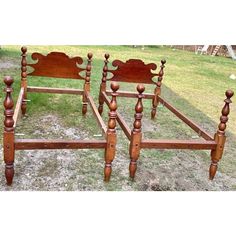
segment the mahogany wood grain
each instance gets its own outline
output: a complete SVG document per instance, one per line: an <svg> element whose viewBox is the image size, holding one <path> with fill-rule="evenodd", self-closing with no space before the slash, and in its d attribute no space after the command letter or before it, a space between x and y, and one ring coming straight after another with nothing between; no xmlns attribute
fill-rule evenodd
<svg viewBox="0 0 236 236"><path fill-rule="evenodd" d="M13 79L9 76L4 77L4 82L6 86L5 90L6 94L6 96L4 100L4 109L5 107L4 116L5 116L4 123L3 144L3 151L5 166L5 176L7 183L7 185L11 185L13 180L14 174L14 157L15 153L14 144L14 122L13 118L14 112L13 107L14 109L14 103L11 95L13 91L12 87L13 81Z"/></svg>
<svg viewBox="0 0 236 236"><path fill-rule="evenodd" d="M24 150L45 149L89 149L91 148L98 149L102 148L103 150L106 146L106 141L104 140L92 140L94 139L86 140L62 140L60 139L56 140L48 139L50 140L44 139L16 139L14 143L16 151L17 150Z"/></svg>
<svg viewBox="0 0 236 236"><path fill-rule="evenodd" d="M141 148L146 148L165 149L182 149L201 150L212 150L216 149L217 144L215 141L211 141L191 140L180 140L160 139L156 139L158 140L153 139L149 140L151 139L145 140L144 138L141 143Z"/></svg>
<svg viewBox="0 0 236 236"><path fill-rule="evenodd" d="M131 134L130 147L129 145L130 163L129 167L130 177L133 179L135 176L136 171L137 167L137 161L139 157L141 148L142 132L141 133L142 122L142 118L143 106L142 101L143 97L142 93L144 92L145 88L143 85L139 84L137 87L138 94L138 98L137 103L135 107L135 116L134 114L135 119L133 125L133 129Z"/></svg>
<svg viewBox="0 0 236 236"><path fill-rule="evenodd" d="M39 53L33 53L31 57L33 57L31 58L37 62L34 64L27 64L27 66L31 66L34 70L30 73L28 73L28 76L32 76L49 77L55 78L76 79L80 79L84 80L85 78L80 75L81 72L86 70L86 68L82 68L77 65L82 65L83 61L84 60L80 57L76 57L70 58L65 53L59 52L51 52L45 56Z"/></svg>
<svg viewBox="0 0 236 236"><path fill-rule="evenodd" d="M64 94L68 94L83 95L84 93L84 91L83 90L67 88L54 88L42 87L38 87L28 86L27 89L28 92L32 92L45 93L51 93Z"/></svg>
<svg viewBox="0 0 236 236"><path fill-rule="evenodd" d="M24 89L24 94L21 106L22 115L24 116L26 114L27 102L27 61L26 56L27 56L26 52L27 54L27 49L26 47L22 47L21 50L22 53L21 58L22 56L21 61L21 87L25 88Z"/></svg>
<svg viewBox="0 0 236 236"><path fill-rule="evenodd" d="M207 140L214 140L214 138L209 134L201 127L194 122L182 113L179 111L169 103L165 100L162 97L158 96L161 103L173 113L180 119L190 127L196 132L199 133L197 134Z"/></svg>
<svg viewBox="0 0 236 236"><path fill-rule="evenodd" d="M156 87L154 91L154 96L152 100L152 104L151 119L154 119L156 115L157 109L158 103L159 105L159 100L158 96L162 95L161 94L161 87L164 74L164 70L166 61L165 60L161 60L161 68L159 72L158 79L157 84L156 82Z"/></svg>
<svg viewBox="0 0 236 236"><path fill-rule="evenodd" d="M109 56L109 54L105 54L105 57L103 70L102 77L102 81L100 85L99 98L98 97L99 101L99 105L98 110L101 115L103 111L104 100L104 97L102 93L106 91L106 84L107 76L108 66L109 60L108 62Z"/></svg>
<svg viewBox="0 0 236 236"><path fill-rule="evenodd" d="M24 98L24 89L23 86L20 90L20 91L17 101L16 106L14 112L13 118L14 122L14 126L13 126L15 129L17 122L18 118L21 108L22 102Z"/></svg>
<svg viewBox="0 0 236 236"><path fill-rule="evenodd" d="M220 122L219 126L218 124L218 129L214 137L214 139L217 144L217 145L216 149L212 150L211 155L211 164L209 170L209 179L212 180L213 180L217 170L219 161L222 157L224 149L224 147L226 139L225 132L226 128L226 124L228 120L228 116L230 112L230 103L232 103L231 97L235 94L234 93L232 90L227 90L225 94L226 95L226 99L224 101L225 103L221 113Z"/></svg>
<svg viewBox="0 0 236 236"><path fill-rule="evenodd" d="M117 94L118 97L122 97L133 98L138 98L138 94L136 92L122 91L118 91ZM143 93L143 98L146 99L153 99L155 95L153 94L147 93ZM112 92L110 91L106 91L106 93L109 97L110 96Z"/></svg>
<svg viewBox="0 0 236 236"><path fill-rule="evenodd" d="M116 83L111 83L111 88L113 92L112 94L112 98L109 104L109 111L110 109L108 116L109 114L108 126L106 138L107 144L107 146L105 150L105 158L104 177L104 181L108 182L110 179L111 174L112 170L112 163L114 159L116 151L116 144L117 140L116 135L116 124L117 112L116 114L117 106L117 100L116 102L117 93L116 93L119 88L119 85Z"/></svg>
<svg viewBox="0 0 236 236"><path fill-rule="evenodd" d="M154 76L158 76L158 73L152 73L151 70L156 70L157 67L155 63L145 64L142 60L136 59L130 59L129 61L123 62L119 60L115 60L111 63L114 67L118 67L114 70L110 70L109 68L108 72L112 73L112 77L108 79L111 81L117 81L122 82L137 83L154 84L156 83L152 80Z"/></svg>
<svg viewBox="0 0 236 236"><path fill-rule="evenodd" d="M117 116L117 118L116 116L117 121L121 127L124 132L126 136L130 141L131 137L131 130L123 118L118 111L117 113L116 111ZM102 94L104 98L104 100L109 107L109 105L110 101L108 97L104 91ZM118 95L118 92L117 93Z"/></svg>
<svg viewBox="0 0 236 236"><path fill-rule="evenodd" d="M106 134L107 130L107 127L104 122L101 116L98 111L93 99L92 99L91 95L87 93L87 95L86 96L89 102L91 108L97 121L103 132L103 134Z"/></svg>
<svg viewBox="0 0 236 236"><path fill-rule="evenodd" d="M229 89L226 93L225 105L222 111L221 122L218 130L214 137L214 138L200 126L198 125L177 109L161 97L161 87L164 74L164 70L166 61L162 59L159 73L154 74L150 71L156 69L156 65L154 63L145 65L144 62L138 59L131 59L125 62L116 59L112 64L117 69L108 69L108 62L109 54L106 54L105 57L102 82L100 86L99 101L99 112L102 113L104 101L108 106L110 101L108 97L113 93L106 90L106 81L116 81L132 83L157 84L153 94L147 93L143 93L144 87L139 84L139 94L129 91L120 91L116 93L118 97L134 98L138 98L138 99L135 109L135 118L133 131L131 131L119 112L117 112L117 120L125 134L130 141L130 177L134 178L137 166L137 162L141 148L172 149L208 150L211 150L211 157L212 161L209 172L210 179L214 178L217 168L217 162L221 159L223 152L225 140L225 136L224 131L226 127L227 117L229 113L229 105L232 101L229 99L233 96L233 92ZM141 126L142 112L143 108L142 103L142 99L152 99L152 105L151 118L154 119L157 113L157 107L160 102L175 115L197 133L201 137L206 140L178 140L162 139L158 140L154 139L142 140ZM158 77L157 82L153 81L154 76ZM111 77L108 79L108 73L111 73Z"/></svg>
<svg viewBox="0 0 236 236"><path fill-rule="evenodd" d="M92 55L93 57L92 53L88 53L87 55L88 61L87 59L86 74L84 85L84 90L83 97L82 101L83 100L82 109L82 113L84 116L87 112L87 108L88 100L86 95L88 91L89 93L90 91L90 80L92 64Z"/></svg>
<svg viewBox="0 0 236 236"><path fill-rule="evenodd" d="M11 96L13 79L7 76L4 80L6 87L6 97L4 101L5 114L3 143L5 167L5 174L8 186L12 184L14 173L14 158L15 150L53 149L104 149L105 153L104 181L109 181L111 173L111 165L115 156L116 148L116 112L117 106L116 97L119 86L115 83L111 85L112 92L111 94L112 98L108 105L110 110L109 117L108 126L106 126L100 115L90 94L90 82L92 58L92 54L88 53L87 57L88 57L86 68L79 67L83 62L82 58L78 57L69 58L66 54L58 52L52 52L45 56L39 53L32 53L32 59L38 61L34 64L27 64L26 57L27 48L22 46L21 75L21 87L16 106L15 113L13 108L14 104ZM82 95L83 99L82 113L85 115L87 111L87 104L89 103L92 109L93 113L105 136L106 140L97 140L93 139L85 140L76 140L48 139L15 139L14 135L14 131L21 108L23 115L26 111L26 104L27 92L51 93L68 94ZM35 70L29 73L30 76L38 76L58 78L75 79L84 79L84 86L83 90L67 88L57 88L39 87L27 86L27 65ZM80 75L81 71L85 71L85 78Z"/></svg>

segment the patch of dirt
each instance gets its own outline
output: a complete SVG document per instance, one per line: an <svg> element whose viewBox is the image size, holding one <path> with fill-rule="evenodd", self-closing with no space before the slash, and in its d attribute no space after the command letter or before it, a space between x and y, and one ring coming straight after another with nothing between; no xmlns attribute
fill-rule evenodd
<svg viewBox="0 0 236 236"><path fill-rule="evenodd" d="M210 191L231 190L235 190L236 179L226 175L218 171L213 181L208 180L208 170L209 164L206 164L201 158L193 157L195 156L190 154L189 156L187 152L179 152L175 157L174 155L168 160L163 160L157 165L151 169L143 166L144 159L139 169L139 173L140 172L137 176L143 189L147 191ZM140 178L146 176L146 182ZM148 161L147 159L144 161Z"/></svg>
<svg viewBox="0 0 236 236"><path fill-rule="evenodd" d="M222 173L219 168L214 181L208 181L208 169L210 162L209 152L199 152L198 156L194 152L188 151L171 151L169 152L157 150L142 150L139 161L135 181L130 180L128 168L129 164L128 142L122 131L118 129L118 138L116 158L113 162L113 170L111 179L109 183L103 182L104 154L104 150L41 150L17 151L15 157L15 174L13 186L9 187L5 185L4 168L4 164L1 157L0 172L0 190L35 190L42 191L46 190L55 191L75 191L106 190L129 191L133 190L148 191L171 191L175 190L182 191L186 191L198 190L202 191L215 190L235 190L236 179ZM41 117L39 122L35 122L37 117L29 117L20 121L17 132L27 132L22 138L30 137L33 138L53 138L76 139L85 139L92 136L90 132L77 128L65 127L62 118L52 114ZM149 123L144 130L152 130L152 123ZM209 163L203 159L208 157Z"/></svg>
<svg viewBox="0 0 236 236"><path fill-rule="evenodd" d="M1 62L0 65L0 69L4 69L15 68L20 68L20 66L18 64L10 62Z"/></svg>

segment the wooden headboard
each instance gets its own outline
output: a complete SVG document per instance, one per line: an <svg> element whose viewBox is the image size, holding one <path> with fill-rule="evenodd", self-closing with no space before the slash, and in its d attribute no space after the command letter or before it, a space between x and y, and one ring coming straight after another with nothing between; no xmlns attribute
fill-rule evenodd
<svg viewBox="0 0 236 236"><path fill-rule="evenodd" d="M85 68L77 67L83 63L83 59L80 57L75 57L71 58L64 53L58 52L52 52L45 56L39 53L33 53L31 57L32 57L33 60L38 61L34 64L28 64L26 65L31 67L35 70L27 75L31 76L39 76L48 77L61 78L80 79L84 80L85 78L80 75L80 72L85 71L86 67Z"/></svg>
<svg viewBox="0 0 236 236"><path fill-rule="evenodd" d="M155 70L157 69L157 65L153 63L147 64L145 64L142 60L136 59L130 59L129 61L123 62L119 60L114 60L112 63L113 67L118 67L114 70L107 69L109 70L106 70L114 75L109 79L107 80L114 81L126 82L135 83L154 84L156 83L152 80L154 76L158 76L160 74L156 73L152 73L151 70Z"/></svg>

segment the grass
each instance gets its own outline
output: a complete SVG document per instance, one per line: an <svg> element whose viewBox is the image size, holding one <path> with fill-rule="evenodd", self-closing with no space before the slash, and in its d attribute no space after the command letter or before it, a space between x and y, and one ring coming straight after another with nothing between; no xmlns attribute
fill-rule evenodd
<svg viewBox="0 0 236 236"><path fill-rule="evenodd" d="M147 63L154 62L159 65L161 59L165 58L167 60L162 90L162 95L177 108L197 123L201 125L212 134L216 131L225 97L224 92L230 88L236 92L236 81L228 78L232 74L236 74L236 62L228 58L220 57L213 57L205 55L196 55L191 52L179 50L173 50L168 47L145 47L145 50L128 46L29 46L29 53L36 51L43 53L51 51L62 51L71 56L79 55L85 57L90 50L93 54L93 66L91 80L91 93L97 104L98 90L101 79L103 63L103 55L107 52L111 55L110 60L116 59L125 60L132 58L139 58ZM66 126L79 126L83 129L88 129L92 134L99 133L95 120L91 118L85 121L81 114L81 97L67 95L37 94L29 94L29 99L33 100L28 106L28 111L29 116L36 113L39 114L54 113L61 117ZM154 132L148 131L145 134L146 137L184 138L191 137L195 135L189 128L176 118L167 110L167 109L159 107L158 112L159 114L155 122L151 123L151 127L157 127ZM236 149L236 100L233 96L233 103L231 106L231 112L227 126L227 134L228 138L224 155L220 165L220 171L229 174L233 177L236 177L236 161L235 157ZM9 62L16 66L6 69L0 69L0 77L7 75L11 76L15 79L14 86L14 99L16 102L20 86L20 46L3 46L0 52L0 58L1 62ZM77 81L59 80L55 79L47 80L44 78L29 78L28 80L30 85L56 87L65 87L82 88L82 81ZM126 101L126 105L119 99L119 109L125 116L128 123L132 124L135 100ZM149 120L151 104L147 101L144 101L144 114L145 120L148 125ZM206 163L209 163L209 152L199 151L192 154L196 156L206 157ZM144 159L154 155L154 150L145 150L141 153ZM161 158L167 159L174 155L175 151L159 152L162 153ZM121 89L129 90L130 89L135 90L134 84L122 84ZM153 88L150 86L146 86L146 91L152 92ZM0 126L0 138L2 141L2 136L3 126ZM0 123L2 123L3 117L3 111L0 114ZM1 93L0 100L2 105L4 93ZM121 145L127 145L127 143L121 139ZM2 82L0 86L2 92L4 86ZM107 118L106 112L104 112L105 117Z"/></svg>

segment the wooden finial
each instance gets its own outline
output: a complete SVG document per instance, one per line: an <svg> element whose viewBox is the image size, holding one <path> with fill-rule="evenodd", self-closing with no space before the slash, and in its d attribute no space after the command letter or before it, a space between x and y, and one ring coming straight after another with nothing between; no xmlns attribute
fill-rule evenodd
<svg viewBox="0 0 236 236"><path fill-rule="evenodd" d="M105 57L103 70L102 77L102 81L100 85L99 100L99 105L98 110L101 115L103 111L103 109L104 99L102 93L106 91L106 85L107 77L108 65L109 61L108 60L110 56L107 52L104 56Z"/></svg>
<svg viewBox="0 0 236 236"><path fill-rule="evenodd" d="M162 95L161 94L161 87L164 74L164 71L166 60L161 60L161 64L160 68L161 68L158 74L158 81L156 83L156 87L154 91L154 96L152 100L152 105L151 118L154 119L156 115L157 105L158 107L159 101L158 96Z"/></svg>
<svg viewBox="0 0 236 236"><path fill-rule="evenodd" d="M217 146L215 150L212 150L211 155L211 163L209 171L209 179L212 180L213 180L217 170L219 161L222 157L224 149L224 145L226 140L225 132L226 128L226 124L228 120L228 116L230 112L230 109L229 104L232 103L231 98L234 94L235 93L231 90L227 90L225 94L226 95L226 99L224 101L225 103L221 113L222 113L221 117L220 118L220 122L218 126L218 129L215 135L214 139L217 144Z"/></svg>
<svg viewBox="0 0 236 236"><path fill-rule="evenodd" d="M23 46L21 49L22 53L21 68L21 87L25 88L24 89L24 93L21 107L22 115L25 115L26 111L27 101L26 103L27 97L27 62L26 58L27 48Z"/></svg>
<svg viewBox="0 0 236 236"><path fill-rule="evenodd" d="M230 111L229 106L230 103L232 103L231 98L234 94L235 93L231 90L227 90L225 93L225 94L227 98L224 100L225 104L222 110L222 114L220 118L220 123L218 127L218 132L220 133L224 133L226 128L226 124L228 120L228 116Z"/></svg>
<svg viewBox="0 0 236 236"><path fill-rule="evenodd" d="M135 121L133 125L135 133L136 132L141 132L141 122L143 109L142 98L144 97L142 93L144 92L145 88L142 84L140 84L137 86L137 90L139 94L138 96L138 100L136 105L135 108Z"/></svg>
<svg viewBox="0 0 236 236"><path fill-rule="evenodd" d="M135 107L135 116L134 114L135 120L133 124L133 129L131 135L131 139L129 151L130 153L130 163L129 167L130 177L134 179L135 175L137 168L137 161L139 157L140 151L140 146L142 138L141 128L142 124L141 122L143 109L142 98L144 97L143 92L145 91L145 87L143 85L139 84L137 87L138 95L138 99L137 103Z"/></svg>
<svg viewBox="0 0 236 236"><path fill-rule="evenodd" d="M14 81L13 78L12 78L9 76L5 76L4 78L4 82L6 85L6 90L5 88L6 91L10 89L11 90L12 90L11 85L12 85Z"/></svg>
<svg viewBox="0 0 236 236"><path fill-rule="evenodd" d="M86 78L85 79L86 83L90 83L91 70L91 66L93 54L92 53L88 53L87 56L88 57L86 69Z"/></svg>
<svg viewBox="0 0 236 236"><path fill-rule="evenodd" d="M159 74L157 84L158 87L161 87L161 85L164 73L165 63L166 65L166 60L161 60L161 64L160 68L161 68L158 74Z"/></svg>
<svg viewBox="0 0 236 236"><path fill-rule="evenodd" d="M27 72L26 74L27 68L27 66L26 68L27 64L26 57L27 49L26 47L22 47L21 49L22 53L21 68L21 74L22 80L26 80L25 79L27 76Z"/></svg>
<svg viewBox="0 0 236 236"><path fill-rule="evenodd" d="M105 56L106 62L109 58L111 56L107 53L106 52Z"/></svg>
<svg viewBox="0 0 236 236"><path fill-rule="evenodd" d="M109 181L112 170L112 162L115 156L116 136L116 128L115 130L116 125L116 121L117 113L116 114L117 107L117 103L116 99L117 95L117 90L119 89L119 85L115 82L112 82L111 84L112 94L112 99L109 105L110 112L109 113L109 117L107 133L107 138L106 136L107 143L107 147L105 151L105 160L104 177L104 181Z"/></svg>
<svg viewBox="0 0 236 236"><path fill-rule="evenodd" d="M87 54L88 59L91 60L93 56L93 54L91 52Z"/></svg>
<svg viewBox="0 0 236 236"><path fill-rule="evenodd" d="M92 66L91 66L93 54L92 53L88 53L87 55L88 61L87 59L86 74L84 86L84 92L85 92L89 92L90 90L90 82L91 70ZM84 116L87 112L87 104L88 104L86 95L84 94L86 93L84 93L83 98L82 113Z"/></svg>
<svg viewBox="0 0 236 236"><path fill-rule="evenodd" d="M86 83L90 83L91 70L91 66L93 54L92 53L88 53L87 56L88 57L86 69L86 78L85 79Z"/></svg>
<svg viewBox="0 0 236 236"><path fill-rule="evenodd" d="M107 66L109 62L108 60L110 56L107 52L104 57L105 57L103 71L103 75L102 82L106 82L107 76L108 66Z"/></svg>
<svg viewBox="0 0 236 236"><path fill-rule="evenodd" d="M15 129L13 128L14 122L13 117L14 113L13 106L14 108L14 103L11 94L13 91L12 87L11 87L14 81L10 76L6 76L4 79L4 82L6 86L5 90L6 94L5 101L4 99L5 114L4 112L5 116L4 125L5 125L4 130L7 131L12 131Z"/></svg>
<svg viewBox="0 0 236 236"><path fill-rule="evenodd" d="M5 171L5 175L7 182L8 186L12 184L12 182L14 174L14 119L13 121L14 109L13 111L14 104L11 93L13 92L12 85L14 81L9 75L4 78L4 82L6 86L5 90L6 94L6 96L4 102L4 109L5 107L4 116L5 114L4 127L3 143L4 153Z"/></svg>
<svg viewBox="0 0 236 236"><path fill-rule="evenodd" d="M21 48L22 53L25 54L27 51L27 47L23 46Z"/></svg>
<svg viewBox="0 0 236 236"><path fill-rule="evenodd" d="M117 95L117 90L119 89L119 85L115 82L112 82L110 88L111 86L112 92L112 97L111 101L109 105L110 112L109 113L108 130L113 133L115 132L116 122L116 118L117 114L116 113L117 107L117 103L116 99Z"/></svg>

